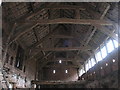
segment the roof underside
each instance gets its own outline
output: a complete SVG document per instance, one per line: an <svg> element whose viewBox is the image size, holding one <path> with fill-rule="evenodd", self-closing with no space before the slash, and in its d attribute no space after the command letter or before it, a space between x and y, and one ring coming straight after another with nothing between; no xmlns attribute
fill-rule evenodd
<svg viewBox="0 0 120 90"><path fill-rule="evenodd" d="M17 2L15 3L3 3L3 21L9 23L10 27L10 28L8 32L10 32L12 27L14 23L17 23L17 27L15 29L12 38L11 36L11 41L18 41L25 50L30 51L29 56L32 56L38 59L40 59L41 64L45 65L48 63L44 63L50 59L61 58L72 58L76 60L71 61L72 63L77 64L80 62L80 64L83 64L83 61L87 60L92 52L93 51L101 44L102 44L104 40L108 37L108 35L97 28L93 25L79 24L64 23L48 24L40 24L39 22L42 20L51 20L60 18L64 19L65 18L70 19L74 19L79 18L83 20L108 20L117 23L118 17L118 10L117 3L84 3L66 2L62 3L58 2L59 3L38 2L30 3L32 2L26 3ZM101 26L105 28L106 28L110 31L113 32L114 30L113 26ZM78 13L77 9L72 9L76 6L80 8L79 12ZM27 23L23 23L24 20L29 20L29 22ZM30 20L36 22L34 23L30 23ZM79 49L76 48L80 47L84 49L83 50ZM63 5L66 9L61 8ZM110 4L110 9L109 7ZM68 48L70 49L65 49Z"/></svg>

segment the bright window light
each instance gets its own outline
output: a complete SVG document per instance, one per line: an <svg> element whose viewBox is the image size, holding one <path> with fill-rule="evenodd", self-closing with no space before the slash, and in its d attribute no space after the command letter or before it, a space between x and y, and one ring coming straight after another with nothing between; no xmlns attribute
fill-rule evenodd
<svg viewBox="0 0 120 90"><path fill-rule="evenodd" d="M108 63L106 63L106 66L108 66Z"/></svg>
<svg viewBox="0 0 120 90"><path fill-rule="evenodd" d="M82 69L80 69L79 74L79 76L82 76L83 73L84 75L85 71L82 67Z"/></svg>
<svg viewBox="0 0 120 90"><path fill-rule="evenodd" d="M93 66L91 64L91 60L88 60L89 68L89 69Z"/></svg>
<svg viewBox="0 0 120 90"><path fill-rule="evenodd" d="M92 67L96 64L95 61L95 59L93 58L91 58Z"/></svg>
<svg viewBox="0 0 120 90"><path fill-rule="evenodd" d="M84 80L84 78L81 79Z"/></svg>
<svg viewBox="0 0 120 90"><path fill-rule="evenodd" d="M68 70L65 70L65 73L68 73Z"/></svg>
<svg viewBox="0 0 120 90"><path fill-rule="evenodd" d="M12 84L9 84L9 88L12 88Z"/></svg>
<svg viewBox="0 0 120 90"><path fill-rule="evenodd" d="M118 34L115 35L118 36Z"/></svg>
<svg viewBox="0 0 120 90"><path fill-rule="evenodd" d="M115 59L113 59L113 62L115 62Z"/></svg>
<svg viewBox="0 0 120 90"><path fill-rule="evenodd" d="M95 56L96 56L97 63L98 62L102 60L102 59L100 51L98 52L97 52Z"/></svg>
<svg viewBox="0 0 120 90"><path fill-rule="evenodd" d="M60 61L59 59L59 63L62 63L61 59Z"/></svg>
<svg viewBox="0 0 120 90"><path fill-rule="evenodd" d="M82 73L85 73L85 71L86 70L82 69Z"/></svg>
<svg viewBox="0 0 120 90"><path fill-rule="evenodd" d="M115 47L116 48L118 48L118 41L114 40L113 40Z"/></svg>
<svg viewBox="0 0 120 90"><path fill-rule="evenodd" d="M54 75L56 72L54 69L53 71Z"/></svg>
<svg viewBox="0 0 120 90"><path fill-rule="evenodd" d="M109 40L107 44L108 53L112 52L114 50L114 46L113 45L112 40Z"/></svg>
<svg viewBox="0 0 120 90"><path fill-rule="evenodd" d="M79 72L79 76L83 75L82 74L82 69L80 69Z"/></svg>
<svg viewBox="0 0 120 90"><path fill-rule="evenodd" d="M0 0L0 7L2 3L2 0Z"/></svg>
<svg viewBox="0 0 120 90"><path fill-rule="evenodd" d="M89 69L89 65L90 64L86 63L86 71L90 70Z"/></svg>
<svg viewBox="0 0 120 90"><path fill-rule="evenodd" d="M105 58L107 55L106 47L105 46L101 49L102 57L103 58Z"/></svg>

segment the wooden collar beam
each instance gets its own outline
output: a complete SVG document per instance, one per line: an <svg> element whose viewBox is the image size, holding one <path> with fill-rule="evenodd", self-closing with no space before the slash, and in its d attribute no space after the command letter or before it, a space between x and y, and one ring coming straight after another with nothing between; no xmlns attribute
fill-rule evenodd
<svg viewBox="0 0 120 90"><path fill-rule="evenodd" d="M41 51L73 51L80 50L84 51L91 50L89 48L85 47L58 47L54 48L36 48L33 50L38 51L36 50Z"/></svg>
<svg viewBox="0 0 120 90"><path fill-rule="evenodd" d="M59 18L57 19L52 19L54 20L50 19L46 19L34 20L27 20L18 22L18 24L35 24L36 23L45 25L43 24L77 24L90 25L94 24L103 25L113 25L113 23L109 21L101 20L85 19L75 19L63 18Z"/></svg>

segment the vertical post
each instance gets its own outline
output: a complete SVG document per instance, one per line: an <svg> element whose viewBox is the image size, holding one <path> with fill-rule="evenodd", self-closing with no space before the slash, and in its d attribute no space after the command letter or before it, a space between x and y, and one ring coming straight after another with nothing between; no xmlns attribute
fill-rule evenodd
<svg viewBox="0 0 120 90"><path fill-rule="evenodd" d="M37 76L38 68L38 61L39 60L35 59L36 63L36 67L35 76L35 82L37 80Z"/></svg>
<svg viewBox="0 0 120 90"><path fill-rule="evenodd" d="M78 9L76 10L75 11L75 17L76 19L80 19L80 10Z"/></svg>

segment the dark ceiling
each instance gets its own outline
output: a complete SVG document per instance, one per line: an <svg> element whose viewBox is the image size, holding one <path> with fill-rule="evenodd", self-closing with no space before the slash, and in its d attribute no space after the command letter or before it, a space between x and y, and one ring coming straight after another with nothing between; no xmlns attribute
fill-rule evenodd
<svg viewBox="0 0 120 90"><path fill-rule="evenodd" d="M84 61L88 59L95 49L101 44L102 44L105 39L109 37L114 38L116 38L110 34L111 33L116 33L117 31L113 29L115 28L112 26L108 26L106 25L102 26L102 28L106 29L106 32L105 30L101 31L101 26L97 26L96 23L87 25L85 24L78 24L64 23L44 24L39 24L42 23L42 20L57 20L62 18L64 21L64 18L71 19L93 20L106 20L114 23L118 23L118 7L117 3L90 3L66 2L62 3L58 2L54 3L44 2L38 2L30 3L32 2L26 3L21 2L17 2L15 3L3 3L3 30L8 29L6 30L8 31L3 31L8 33L12 31L15 24L13 23L17 24L12 35L10 43L14 42L18 42L26 51L27 52L29 52L28 59L35 58L37 58L43 66L47 64L48 59L65 58L72 58L76 60L71 60L71 63L79 65L83 64ZM5 45L4 42L6 40L3 40L3 45ZM107 33L107 31L110 32L110 33Z"/></svg>

